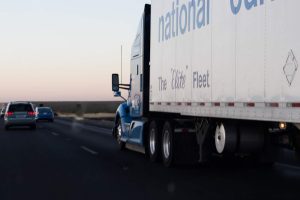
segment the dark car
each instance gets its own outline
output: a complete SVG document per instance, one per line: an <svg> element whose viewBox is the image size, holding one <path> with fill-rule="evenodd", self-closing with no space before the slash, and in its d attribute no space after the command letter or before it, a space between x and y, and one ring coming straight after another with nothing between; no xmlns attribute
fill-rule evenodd
<svg viewBox="0 0 300 200"><path fill-rule="evenodd" d="M36 107L36 120L39 121L47 121L54 122L54 114L53 110L49 107Z"/></svg>
<svg viewBox="0 0 300 200"><path fill-rule="evenodd" d="M4 118L5 129L16 126L28 126L32 129L36 129L36 125L35 114L33 106L30 102L10 102L7 106L5 113Z"/></svg>

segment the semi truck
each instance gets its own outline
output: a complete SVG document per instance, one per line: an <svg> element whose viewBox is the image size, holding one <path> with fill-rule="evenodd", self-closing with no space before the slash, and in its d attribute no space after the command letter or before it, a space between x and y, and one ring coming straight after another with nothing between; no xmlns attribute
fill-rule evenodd
<svg viewBox="0 0 300 200"><path fill-rule="evenodd" d="M152 0L151 5L145 5L131 51L130 84L119 83L119 74L112 74L112 89L115 97L122 97L120 89L128 90L128 98L117 108L113 133L120 149L128 148L146 154L152 162L162 161L166 168L178 163L195 162L205 162L215 155L219 157L236 156L254 158L259 161L273 163L278 146L288 147L298 152L300 148L300 73L298 69L300 58L300 26L297 20L300 18L300 0L226 0L222 1L206 0Z"/></svg>

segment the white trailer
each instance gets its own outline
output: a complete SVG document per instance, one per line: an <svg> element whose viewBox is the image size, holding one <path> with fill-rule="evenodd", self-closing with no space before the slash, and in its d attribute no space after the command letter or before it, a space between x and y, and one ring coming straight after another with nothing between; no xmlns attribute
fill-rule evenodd
<svg viewBox="0 0 300 200"><path fill-rule="evenodd" d="M213 141L216 152L220 154L253 154L260 155L266 152L270 153L270 135L279 135L289 134L290 143L299 148L300 108L300 72L297 67L300 60L300 26L297 21L300 17L300 1L294 0L152 0L151 11L151 23L150 46L145 42L149 34L143 33L148 31L144 12L133 48L131 72L130 94L127 104L130 110L130 117L135 118L126 122L130 129L134 130L135 124L139 124L141 135L140 142L152 160L157 160L160 155L166 166L170 166L176 159L176 155L194 151L188 147L193 139L184 139L189 137L176 136L181 132L189 132L198 143L199 161L203 160L210 145ZM150 52L150 64L147 63L148 52ZM130 143L130 135L128 141L124 138L124 143ZM138 48L140 54L136 54ZM125 133L126 125L123 126Z"/></svg>
<svg viewBox="0 0 300 200"><path fill-rule="evenodd" d="M150 95L150 111L175 112L183 115L256 120L300 123L300 71L298 71L298 58L300 62L300 25L296 22L300 17L300 1L294 0L261 0L220 1L208 0L182 0L178 1L166 0L152 0L151 48ZM251 2L248 9L243 5L247 2ZM233 12L231 6L239 10Z"/></svg>

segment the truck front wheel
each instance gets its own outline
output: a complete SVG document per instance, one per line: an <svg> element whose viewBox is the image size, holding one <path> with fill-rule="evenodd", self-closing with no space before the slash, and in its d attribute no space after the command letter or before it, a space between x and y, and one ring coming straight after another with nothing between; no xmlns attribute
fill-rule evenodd
<svg viewBox="0 0 300 200"><path fill-rule="evenodd" d="M122 150L125 148L125 143L121 140L122 132L122 128L121 119L118 119L117 125L116 128L116 138L118 145L119 149Z"/></svg>

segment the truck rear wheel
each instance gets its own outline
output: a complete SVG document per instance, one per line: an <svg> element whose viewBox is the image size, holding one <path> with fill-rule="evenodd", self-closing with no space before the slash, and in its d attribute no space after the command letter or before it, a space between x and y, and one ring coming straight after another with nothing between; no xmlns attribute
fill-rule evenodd
<svg viewBox="0 0 300 200"><path fill-rule="evenodd" d="M148 141L147 148L147 149L150 161L152 162L156 162L159 161L160 155L161 136L159 130L158 123L155 121L153 121L150 123L148 137L147 143Z"/></svg>
<svg viewBox="0 0 300 200"><path fill-rule="evenodd" d="M162 138L162 157L163 163L165 167L171 167L174 163L174 142L175 141L173 128L170 122L165 122L163 129Z"/></svg>

